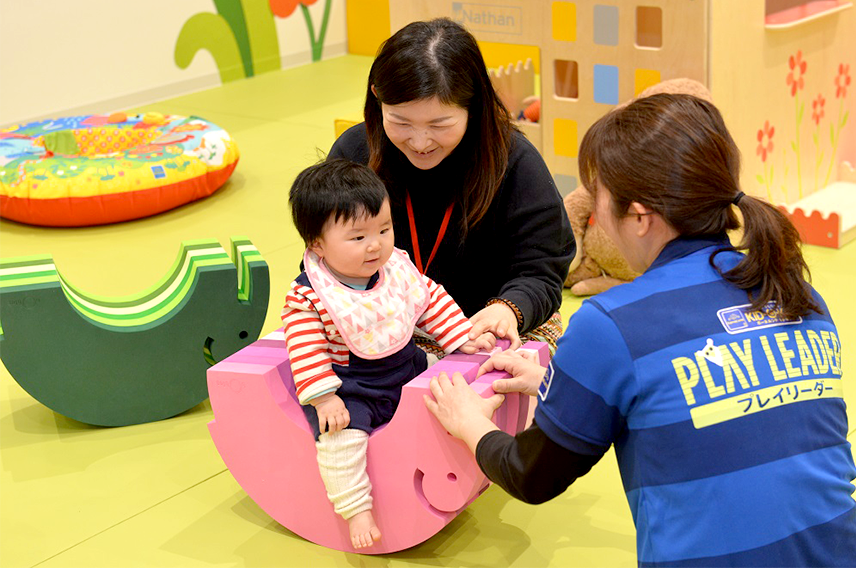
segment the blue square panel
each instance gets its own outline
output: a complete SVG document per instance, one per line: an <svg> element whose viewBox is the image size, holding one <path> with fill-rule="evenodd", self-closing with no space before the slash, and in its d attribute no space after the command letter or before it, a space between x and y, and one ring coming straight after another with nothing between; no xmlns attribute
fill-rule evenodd
<svg viewBox="0 0 856 568"><path fill-rule="evenodd" d="M617 6L599 5L594 5L594 41L596 44L603 45L617 46L619 35L619 10Z"/></svg>
<svg viewBox="0 0 856 568"><path fill-rule="evenodd" d="M594 102L614 105L619 103L619 80L618 67L610 65L594 65Z"/></svg>
<svg viewBox="0 0 856 568"><path fill-rule="evenodd" d="M554 179L557 189L562 197L566 196L578 187L578 182L575 176L560 174L555 174Z"/></svg>

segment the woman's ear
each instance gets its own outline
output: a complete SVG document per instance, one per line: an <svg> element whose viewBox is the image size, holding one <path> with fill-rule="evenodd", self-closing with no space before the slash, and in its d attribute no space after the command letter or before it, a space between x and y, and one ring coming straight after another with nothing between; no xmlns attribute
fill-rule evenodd
<svg viewBox="0 0 856 568"><path fill-rule="evenodd" d="M646 235L651 228L652 223L654 220L653 218L656 213L648 210L645 206L638 202L632 202L628 209L628 216L635 217L637 235L641 237Z"/></svg>
<svg viewBox="0 0 856 568"><path fill-rule="evenodd" d="M647 210L645 206L638 202L633 201L629 204L627 216L640 216L649 215L651 212Z"/></svg>
<svg viewBox="0 0 856 568"><path fill-rule="evenodd" d="M372 93L375 97L377 100L377 93L374 85L372 84L370 88L370 89Z"/></svg>

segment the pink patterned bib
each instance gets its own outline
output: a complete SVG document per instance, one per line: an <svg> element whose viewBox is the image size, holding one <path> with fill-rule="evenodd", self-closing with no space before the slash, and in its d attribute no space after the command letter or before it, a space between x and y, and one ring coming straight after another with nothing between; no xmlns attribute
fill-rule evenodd
<svg viewBox="0 0 856 568"><path fill-rule="evenodd" d="M401 250L394 248L391 257L380 270L378 282L369 290L355 290L339 282L330 272L315 253L307 250L304 255L304 268L312 286L340 333L345 343L352 352L365 359L380 359L398 351L405 346L412 336L415 324L427 308L430 300L428 288L415 267Z"/></svg>

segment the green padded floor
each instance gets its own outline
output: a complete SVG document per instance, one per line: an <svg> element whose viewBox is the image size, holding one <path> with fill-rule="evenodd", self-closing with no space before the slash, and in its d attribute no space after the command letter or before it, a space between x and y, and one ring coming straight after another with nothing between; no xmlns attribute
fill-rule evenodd
<svg viewBox="0 0 856 568"><path fill-rule="evenodd" d="M612 453L588 475L555 500L537 507L516 502L494 486L439 534L413 549L380 557L359 556L321 548L282 529L249 499L224 466L205 427L213 417L207 401L179 416L163 421L118 428L88 426L54 413L26 394L3 367L0 371L0 565L4 567L181 567L218 566L342 567L636 566L634 530ZM137 294L159 282L170 269L181 241L212 238L227 248L231 236L247 235L270 266L271 298L262 334L278 328L282 297L296 271L303 247L289 220L286 204L288 187L299 170L318 160L334 141L333 119L360 113L370 58L347 56L265 75L132 110L203 116L224 128L236 138L242 157L229 183L210 198L151 218L102 227L57 230L0 222L0 257L50 254L65 279L88 295L113 297ZM856 303L851 295L856 278L856 243L839 250L806 247L816 286L824 293L839 327L846 363L856 356ZM856 403L856 384L845 384L852 425ZM562 313L566 320L581 302L567 293ZM45 336L36 348L51 350L51 338Z"/></svg>

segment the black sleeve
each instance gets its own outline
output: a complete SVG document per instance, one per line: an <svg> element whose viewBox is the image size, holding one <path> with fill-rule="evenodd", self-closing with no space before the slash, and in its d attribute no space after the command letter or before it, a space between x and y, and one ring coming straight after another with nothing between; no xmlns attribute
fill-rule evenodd
<svg viewBox="0 0 856 568"><path fill-rule="evenodd" d="M481 438L476 447L476 459L479 466L488 478L518 500L531 504L543 503L561 494L578 478L586 474L599 460L603 454L589 455L572 452L552 441L534 422L528 429L514 436L501 431L492 431Z"/></svg>
<svg viewBox="0 0 856 568"><path fill-rule="evenodd" d="M524 318L521 334L527 332L545 322L561 306L563 285L576 250L574 238L564 205L551 175L539 153L522 135L517 135L503 187L504 217L500 220L502 229L497 238L506 244L500 248L510 253L503 261L508 269L506 280L498 295L515 303L522 311Z"/></svg>
<svg viewBox="0 0 856 568"><path fill-rule="evenodd" d="M341 158L362 164L367 165L369 160L369 156L366 127L364 123L359 123L345 131L334 143L327 155L327 159Z"/></svg>

